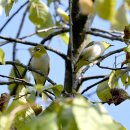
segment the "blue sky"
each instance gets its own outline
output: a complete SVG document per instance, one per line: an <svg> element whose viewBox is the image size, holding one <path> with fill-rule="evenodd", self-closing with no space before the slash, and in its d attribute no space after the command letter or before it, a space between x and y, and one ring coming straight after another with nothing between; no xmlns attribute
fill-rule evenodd
<svg viewBox="0 0 130 130"><path fill-rule="evenodd" d="M121 104L117 106L111 105L110 106L106 104L105 105L106 108L112 117L117 121L123 124L128 130L130 129L130 125L129 120L130 114L129 110L130 106L130 101L126 101ZM59 84L63 84L64 76L64 63L63 59L51 52L48 52L51 60L51 70L49 76L52 79L57 83ZM20 21L21 19L21 15L25 8L12 20L12 21L5 29L2 33L1 35L7 36L14 37L16 36L16 32L19 26ZM20 61L25 64L27 63L30 56L28 50L29 46L18 44L17 58L22 60ZM54 38L52 41L50 46L65 53L66 53L67 49L67 45L64 44L61 39ZM94 20L94 22L92 26L96 28L99 28L107 30L110 29L110 23L103 20L96 16ZM122 43L117 41L112 41L97 37L92 36L91 39L93 41L105 41L109 42L115 46L109 49L108 49L106 53L115 49L121 48L122 47L126 45ZM21 36L24 36L31 33L35 31L35 29L32 23L27 19L26 19L23 30L22 31ZM96 70L100 68L96 67L92 67L85 75L86 76L95 75L96 72L97 76L99 74L107 74L111 72L108 70L101 70L101 69L97 72ZM5 51L6 52L5 59L8 60L12 60L12 44L10 43L2 47ZM2 66L0 66L0 74L9 75L11 67L12 66L6 66L5 68ZM113 63L114 57L111 57L109 58L103 62L103 64L109 66L113 66ZM0 27L8 18L5 16L4 12L0 17ZM32 36L34 37L28 38L28 40L39 43L41 40L41 39L35 36ZM26 0L19 1L18 4L12 9L11 14ZM0 93L7 91L7 90L6 86L1 86L0 89ZM91 84L95 81L90 81L88 82L83 84L82 90L84 88L90 84ZM89 98L93 101L98 101L96 94ZM118 8L123 0L117 0L118 4ZM123 58L125 57L120 57L118 62L123 61ZM31 74L32 73L28 73L28 75L31 79L33 82ZM90 91L95 91L96 86L95 88ZM85 94L87 95L89 92ZM97 81L96 79L95 82Z"/></svg>

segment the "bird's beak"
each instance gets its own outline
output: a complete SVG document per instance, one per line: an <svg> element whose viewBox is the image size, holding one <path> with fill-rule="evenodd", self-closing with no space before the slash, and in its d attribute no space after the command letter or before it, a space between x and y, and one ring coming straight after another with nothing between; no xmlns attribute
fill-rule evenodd
<svg viewBox="0 0 130 130"><path fill-rule="evenodd" d="M110 47L113 46L115 45L111 45L110 43Z"/></svg>

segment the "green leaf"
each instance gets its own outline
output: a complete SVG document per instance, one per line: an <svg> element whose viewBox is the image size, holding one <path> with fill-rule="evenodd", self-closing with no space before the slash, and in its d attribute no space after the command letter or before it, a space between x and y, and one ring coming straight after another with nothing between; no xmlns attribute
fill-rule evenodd
<svg viewBox="0 0 130 130"><path fill-rule="evenodd" d="M128 73L127 72L121 76L121 80L124 87L125 85L125 89L127 89L130 84L130 77Z"/></svg>
<svg viewBox="0 0 130 130"><path fill-rule="evenodd" d="M24 123L28 123L27 122L35 117L35 113L31 107L34 106L27 103L28 102L24 103L19 100L14 100L10 105L8 108L6 113L7 113L11 114L9 115L12 116L13 120L13 126L17 128L18 129L19 129L26 124Z"/></svg>
<svg viewBox="0 0 130 130"><path fill-rule="evenodd" d="M39 32L39 29L40 30L48 28L55 26L54 25L51 15L47 17L49 18L46 19L46 24L43 25L39 27L36 27L36 31L39 33L36 34L40 37L44 37L43 38L48 36L49 35L54 32L54 29L51 29L47 31L46 31L41 32L43 31Z"/></svg>
<svg viewBox="0 0 130 130"><path fill-rule="evenodd" d="M65 104L62 108L62 110L60 114L59 121L59 122L62 126L62 129L65 130L79 130L76 123L73 113L73 111L71 107L71 105L67 104Z"/></svg>
<svg viewBox="0 0 130 130"><path fill-rule="evenodd" d="M68 45L69 43L69 37L68 33L63 33L58 36L63 40L64 43Z"/></svg>
<svg viewBox="0 0 130 130"><path fill-rule="evenodd" d="M52 2L52 0L48 0L47 3L48 7Z"/></svg>
<svg viewBox="0 0 130 130"><path fill-rule="evenodd" d="M23 85L19 85L16 89L15 87L16 87L16 84L10 84L8 87L9 90L12 95L12 91L13 93L15 88L16 90L15 93L17 95L18 95L23 87ZM13 66L10 72L10 75L8 75L15 78L18 77L14 71L14 70ZM20 74L21 75L22 75L25 69L22 67L16 65L17 68ZM27 81L29 81L29 80L26 75L24 79ZM19 60L15 60L19 63L21 62ZM13 81L13 79L9 79L9 81Z"/></svg>
<svg viewBox="0 0 130 130"><path fill-rule="evenodd" d="M112 99L112 96L110 91L110 87L108 85L108 81L109 80L105 81L99 84L96 91L98 98L102 101L109 101L107 100Z"/></svg>
<svg viewBox="0 0 130 130"><path fill-rule="evenodd" d="M61 85L54 85L52 88L52 90L54 93L56 97L60 97L63 90L63 86Z"/></svg>
<svg viewBox="0 0 130 130"><path fill-rule="evenodd" d="M129 45L123 49L124 51L130 53L130 45Z"/></svg>
<svg viewBox="0 0 130 130"><path fill-rule="evenodd" d="M49 21L50 23L49 19L50 21L50 14L48 6L43 2L41 1L33 1L30 3L29 16L30 20L38 27L42 27L45 26Z"/></svg>
<svg viewBox="0 0 130 130"><path fill-rule="evenodd" d="M37 31L50 27L52 27L54 25L51 15L49 11L49 9L47 5L41 1L32 1L30 5L29 14L30 12L29 16L30 20L36 25L36 31L38 32L37 35L41 37L46 37L52 33L53 32L55 31L51 30L44 32L46 31L40 32Z"/></svg>
<svg viewBox="0 0 130 130"><path fill-rule="evenodd" d="M55 96L58 97L60 97L63 90L63 86L61 85L52 85L54 86L50 85L52 86L47 86L43 89L46 90L52 90L53 91Z"/></svg>
<svg viewBox="0 0 130 130"><path fill-rule="evenodd" d="M95 130L99 128L101 130L112 130L110 129L117 130L125 130L125 128L118 123L113 120L112 119L108 114L106 110L103 105L97 105L95 106L90 103L83 98L81 97L79 98L75 98L73 101L73 106L72 108L74 116L77 126L79 130L87 130L85 129L91 130Z"/></svg>
<svg viewBox="0 0 130 130"><path fill-rule="evenodd" d="M127 5L127 6L130 11L130 0L124 0Z"/></svg>
<svg viewBox="0 0 130 130"><path fill-rule="evenodd" d="M97 13L102 19L109 20L111 21L113 18L115 14L116 0L96 0L96 4L95 8L96 6L96 11Z"/></svg>
<svg viewBox="0 0 130 130"><path fill-rule="evenodd" d="M63 10L61 8L57 8L57 13L61 16L64 21L65 22L69 22L69 17L67 13Z"/></svg>
<svg viewBox="0 0 130 130"><path fill-rule="evenodd" d="M0 113L0 130L10 130L13 120L11 119L10 115L5 114L7 115L1 115Z"/></svg>
<svg viewBox="0 0 130 130"><path fill-rule="evenodd" d="M122 71L120 70L116 70L112 71L109 77L109 79L108 84L110 88L114 88L118 87L118 81L122 74Z"/></svg>
<svg viewBox="0 0 130 130"><path fill-rule="evenodd" d="M28 93L29 93L31 94L27 94L26 98L27 102L31 103L35 102L36 98L36 92L34 87L27 87L26 89ZM32 88L32 90L29 89Z"/></svg>
<svg viewBox="0 0 130 130"><path fill-rule="evenodd" d="M12 8L15 1L13 0L7 0L7 2L5 6L5 10L6 16L9 16L9 13Z"/></svg>
<svg viewBox="0 0 130 130"><path fill-rule="evenodd" d="M118 10L117 10L114 18L112 22L111 28L116 30L123 31L125 26L128 25L128 21L126 9L126 5L124 4L122 4Z"/></svg>
<svg viewBox="0 0 130 130"><path fill-rule="evenodd" d="M4 61L5 55L5 54L2 48L0 48L0 62L1 64L5 64L5 59Z"/></svg>
<svg viewBox="0 0 130 130"><path fill-rule="evenodd" d="M57 114L53 112L54 113L48 113L43 116L38 117L24 125L25 126L20 129L21 130L59 130L57 124Z"/></svg>
<svg viewBox="0 0 130 130"><path fill-rule="evenodd" d="M41 116L45 116L46 114L53 113L57 113L57 115L58 115L56 119L58 123L59 129L66 130L94 130L98 128L101 130L110 130L114 128L114 130L126 130L122 125L114 121L109 115L105 109L103 105L94 105L84 98L80 96L78 96L74 98L59 99L54 101L41 115ZM44 130L44 126L43 129Z"/></svg>

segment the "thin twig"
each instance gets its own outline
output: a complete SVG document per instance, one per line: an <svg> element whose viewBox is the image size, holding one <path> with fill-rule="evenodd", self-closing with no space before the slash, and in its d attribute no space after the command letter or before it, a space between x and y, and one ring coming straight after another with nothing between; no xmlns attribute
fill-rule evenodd
<svg viewBox="0 0 130 130"><path fill-rule="evenodd" d="M94 79L103 78L107 75L96 75L98 76L93 76L85 77L81 78L81 84L85 81Z"/></svg>
<svg viewBox="0 0 130 130"><path fill-rule="evenodd" d="M102 66L99 64L97 64L98 67L102 69L114 70L118 70L125 69L128 67L115 68L108 67L106 66Z"/></svg>
<svg viewBox="0 0 130 130"><path fill-rule="evenodd" d="M24 81L17 80L15 81L11 81L7 82L3 81L0 82L0 85L4 85L17 84L21 84L31 86L33 85L29 83Z"/></svg>
<svg viewBox="0 0 130 130"><path fill-rule="evenodd" d="M18 81L23 82L27 84L29 84L28 82L23 79L17 78L11 76L1 75L0 73L0 77L11 79L15 81ZM31 86L35 86L32 84L29 85Z"/></svg>
<svg viewBox="0 0 130 130"><path fill-rule="evenodd" d="M103 83L101 82L105 81L109 79L109 76L106 76L105 78L89 86L80 93L83 94L87 91L100 83Z"/></svg>
<svg viewBox="0 0 130 130"><path fill-rule="evenodd" d="M124 34L122 33L124 32L122 32L111 30L107 31L109 30L105 30L97 28L91 28L91 31L103 33L105 33L114 37L120 36L119 37ZM117 34L119 35L114 35ZM114 33L114 34L113 35L113 33Z"/></svg>
<svg viewBox="0 0 130 130"><path fill-rule="evenodd" d="M19 7L17 11L13 13L10 17L3 25L0 29L0 34L6 26L12 19L17 13L18 15L18 13L25 5L29 3L29 1L26 1L24 4Z"/></svg>
<svg viewBox="0 0 130 130"><path fill-rule="evenodd" d="M21 37L20 39L24 39L32 36L42 32L47 32L51 30L55 30L53 29L61 31L63 29L68 29L62 26L53 26L51 27L39 30L37 30L37 31L26 36Z"/></svg>
<svg viewBox="0 0 130 130"><path fill-rule="evenodd" d="M108 53L101 57L98 62L100 62L104 60L106 58L114 54L122 52L124 49L125 48L122 48L115 50Z"/></svg>
<svg viewBox="0 0 130 130"><path fill-rule="evenodd" d="M124 42L123 38L118 36L114 37L116 36L110 36L103 34L94 32L90 30L86 32L86 34L90 34L96 36L102 37L113 41L114 40Z"/></svg>
<svg viewBox="0 0 130 130"><path fill-rule="evenodd" d="M40 44L44 44L45 42L49 40L53 37L60 34L67 32L68 32L69 29L63 28L65 29L62 29L58 31L52 33L48 36L42 40Z"/></svg>
<svg viewBox="0 0 130 130"><path fill-rule="evenodd" d="M54 100L52 96L47 93L48 92L43 91L43 92L47 97L53 101Z"/></svg>
<svg viewBox="0 0 130 130"><path fill-rule="evenodd" d="M16 38L18 38L19 37L23 27L24 21L25 23L25 19L28 9L28 5L27 8L26 8L24 13L23 14L20 25L19 26L18 33L17 31ZM13 43L13 58L12 56L14 62L16 59L16 47L17 43L15 43L17 42ZM14 71L15 71L15 70L14 69Z"/></svg>
<svg viewBox="0 0 130 130"><path fill-rule="evenodd" d="M27 94L32 94L28 92L28 93L21 95L20 95L17 97L12 100L17 100L23 97L29 95Z"/></svg>

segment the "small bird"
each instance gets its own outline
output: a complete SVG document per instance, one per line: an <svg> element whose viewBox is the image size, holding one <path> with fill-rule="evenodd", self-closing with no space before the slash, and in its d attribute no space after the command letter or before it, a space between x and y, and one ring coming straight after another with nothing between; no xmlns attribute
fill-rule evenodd
<svg viewBox="0 0 130 130"><path fill-rule="evenodd" d="M35 47L34 48L32 51L32 58L30 64L31 67L46 75L47 76L48 76L50 68L50 61L49 54L48 56L46 49L41 45L39 45ZM46 80L46 79L45 77L40 75L40 74L33 72L32 73L32 74L34 78L36 84L39 84L44 85Z"/></svg>
<svg viewBox="0 0 130 130"><path fill-rule="evenodd" d="M76 72L82 67L85 65L88 65L99 58L101 56L102 56L106 49L108 49L111 45L112 47L112 45L106 42L93 41L89 43L84 49L81 54L79 58L79 62L78 60L76 67Z"/></svg>

